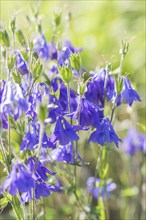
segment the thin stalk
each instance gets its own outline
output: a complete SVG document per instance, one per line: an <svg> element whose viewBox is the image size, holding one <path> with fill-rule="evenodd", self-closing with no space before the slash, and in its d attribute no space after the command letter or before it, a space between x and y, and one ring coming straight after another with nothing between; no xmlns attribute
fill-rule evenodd
<svg viewBox="0 0 146 220"><path fill-rule="evenodd" d="M2 155L4 159L5 164L8 172L9 174L10 170L9 165L7 159L3 145L2 140L1 141L1 145L0 143Z"/></svg>
<svg viewBox="0 0 146 220"><path fill-rule="evenodd" d="M69 82L67 85L67 92L68 106L68 112L71 113L71 109L70 98L70 91Z"/></svg>
<svg viewBox="0 0 146 220"><path fill-rule="evenodd" d="M13 41L14 53L16 48L15 43L15 33L13 31Z"/></svg>
<svg viewBox="0 0 146 220"><path fill-rule="evenodd" d="M34 174L35 174L38 164L40 153L43 139L44 129L44 125L42 122L40 125L40 131L39 140L38 149L35 165L34 170ZM35 202L35 193L33 188L32 190L32 219L34 220L38 217L36 217Z"/></svg>
<svg viewBox="0 0 146 220"><path fill-rule="evenodd" d="M10 161L11 161L12 151L11 150L10 137L10 116L8 116L8 149Z"/></svg>

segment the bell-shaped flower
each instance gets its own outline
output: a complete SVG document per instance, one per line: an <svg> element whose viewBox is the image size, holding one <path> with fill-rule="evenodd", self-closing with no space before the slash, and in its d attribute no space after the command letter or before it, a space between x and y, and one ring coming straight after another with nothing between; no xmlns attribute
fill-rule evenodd
<svg viewBox="0 0 146 220"><path fill-rule="evenodd" d="M121 142L121 138L120 140L119 138L116 134L108 118L103 118L100 123L100 124L96 130L92 132L89 138L89 142L96 142L102 146L104 146L105 143L110 143L114 142L117 147L118 147L118 142Z"/></svg>
<svg viewBox="0 0 146 220"><path fill-rule="evenodd" d="M29 70L28 72L28 65L24 59L21 53L19 52L17 52L16 65L17 70L18 70L21 75L28 74Z"/></svg>
<svg viewBox="0 0 146 220"><path fill-rule="evenodd" d="M60 145L66 145L71 141L75 140L75 141L79 139L79 136L76 134L74 126L70 125L65 119L64 117L60 116L57 121L55 127L54 132L50 138L52 143L56 143L58 139Z"/></svg>
<svg viewBox="0 0 146 220"><path fill-rule="evenodd" d="M1 111L2 113L6 113L12 115L16 121L20 117L22 113L22 111L26 112L28 107L28 105L26 101L22 92L22 90L18 84L15 84L10 81L5 84L4 89L2 94L1 103Z"/></svg>
<svg viewBox="0 0 146 220"><path fill-rule="evenodd" d="M140 133L134 128L130 129L129 129L126 137L123 141L122 147L124 151L125 151L128 156L131 156L140 151L141 151L146 154L146 136L143 135L145 134Z"/></svg>
<svg viewBox="0 0 146 220"><path fill-rule="evenodd" d="M33 150L38 147L39 139L40 129L40 125L36 123L32 122L30 122L28 126L28 131L23 139L22 144L21 142L20 149L23 150ZM42 142L42 147L45 148L54 148L55 146L55 144L51 142L50 138L48 137L47 136L45 132L44 131Z"/></svg>
<svg viewBox="0 0 146 220"><path fill-rule="evenodd" d="M90 194L92 194L92 195L95 199L99 199L97 198L102 197L104 199L107 197L105 196L110 196L111 192L116 188L116 184L111 181L110 179L106 182L103 181L98 178L90 177L89 177L87 181L87 189Z"/></svg>
<svg viewBox="0 0 146 220"><path fill-rule="evenodd" d="M52 150L50 154L51 160L61 162L73 164L79 164L80 162L84 163L82 159L79 154L76 153L76 162L74 159L74 155L73 148L71 142L69 144L62 146L61 145L58 147Z"/></svg>
<svg viewBox="0 0 146 220"><path fill-rule="evenodd" d="M78 113L79 115L78 111L76 111L73 117L77 120L78 120L78 116L80 119L80 123L81 127L88 126L98 127L99 122L102 117L103 119L103 108L98 107L98 106L93 104L86 99L82 98L81 100L80 107L80 117L79 117Z"/></svg>
<svg viewBox="0 0 146 220"><path fill-rule="evenodd" d="M114 78L112 76L108 75L106 74L108 74L105 69L101 69L98 73L95 73L92 77L91 81L87 84L87 90L85 94L86 99L91 102L95 104L99 104L103 105L104 104L104 100L107 96L107 100L112 101L113 97L115 94Z"/></svg>
<svg viewBox="0 0 146 220"><path fill-rule="evenodd" d="M125 103L130 105L131 107L134 101L138 101L140 102L141 100L140 96L138 94L132 87L128 78L126 77L124 77L124 80L123 89L121 93L121 97L120 95L121 101L123 101Z"/></svg>
<svg viewBox="0 0 146 220"><path fill-rule="evenodd" d="M41 161L38 160L38 162L35 157L32 157L28 158L27 162L27 166L29 170L30 170L33 174L36 169L35 176L37 177L37 181L38 179L42 181L46 181L48 177L48 175L46 174L55 175L56 173L57 172L53 172L48 169L43 165Z"/></svg>
<svg viewBox="0 0 146 220"><path fill-rule="evenodd" d="M37 53L39 57L46 60L49 59L50 55L49 57L49 50L46 40L45 36L40 34L35 40L34 43L34 51Z"/></svg>
<svg viewBox="0 0 146 220"><path fill-rule="evenodd" d="M7 179L4 183L2 189L2 191L7 190L13 197L17 192L17 190L22 193L25 192L29 192L33 187L34 189L35 184L35 180L33 179L32 175L23 164L19 163L15 163L12 168L12 170Z"/></svg>

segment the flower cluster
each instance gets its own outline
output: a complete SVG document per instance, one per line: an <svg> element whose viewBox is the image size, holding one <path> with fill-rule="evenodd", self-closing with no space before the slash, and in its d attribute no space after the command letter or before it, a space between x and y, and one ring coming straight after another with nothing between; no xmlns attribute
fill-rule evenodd
<svg viewBox="0 0 146 220"><path fill-rule="evenodd" d="M25 48L25 56L23 51L15 51L16 59L13 66L9 71L10 73L7 77L8 80L1 80L0 96L1 112L0 111L1 125L5 133L10 128L9 117L13 118L16 122L14 128L19 132L17 128L17 121L19 125L20 119L25 118L24 123L24 131L21 135L22 140L20 144L20 154L27 152L34 156L25 158L25 160L13 164L11 171L3 185L1 192L8 191L13 197L18 191L21 195L21 203L27 202L33 199L33 190L35 199L40 199L41 196L45 197L50 195L51 191L55 192L61 189L57 186L49 183L49 177L56 174L42 164L42 161L50 162L55 161L76 165L85 163L74 146L80 139L80 131L85 132L89 142L97 143L101 146L114 143L118 147L120 140L113 127L111 119L104 115L105 103L109 102L116 107L123 103L132 105L134 101L141 101L139 95L132 87L127 77L122 77L123 83L119 93L117 90L117 86L114 76L110 75L107 68L103 68L97 72L91 72L87 82L84 78L83 72L86 71L82 65L80 56L81 48L76 48L68 41L63 41L59 50L55 41L48 43L44 35L39 33L32 44L32 48ZM97 199L100 195L103 197L117 187L114 183L110 182L105 183L105 186L101 186L101 180L90 177L87 182L88 191ZM135 132L135 140L128 135L123 144L128 154L133 154L139 149L145 152L144 141L144 135ZM77 83L77 87L70 88L70 83L74 78ZM43 67L48 64L48 68ZM51 61L51 68L49 65ZM19 76L19 82L17 76Z"/></svg>

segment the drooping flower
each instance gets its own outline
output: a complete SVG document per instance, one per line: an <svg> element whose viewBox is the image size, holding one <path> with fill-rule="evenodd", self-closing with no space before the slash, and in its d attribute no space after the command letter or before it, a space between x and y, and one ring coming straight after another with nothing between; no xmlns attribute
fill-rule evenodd
<svg viewBox="0 0 146 220"><path fill-rule="evenodd" d="M33 150L38 147L39 140L40 126L40 125L34 122L30 122L28 126L28 131L23 139L22 144L21 142L20 149L23 150ZM44 148L53 148L55 147L54 143L51 142L49 136L48 138L46 134L45 131L43 135L42 146Z"/></svg>
<svg viewBox="0 0 146 220"><path fill-rule="evenodd" d="M65 119L64 117L60 116L57 121L55 127L54 132L50 138L52 143L58 142L56 141L58 140L61 146L62 145L67 145L70 141L74 140L78 140L79 138L80 137L76 134L74 126L70 125Z"/></svg>
<svg viewBox="0 0 146 220"><path fill-rule="evenodd" d="M100 197L102 197L104 199L107 197L105 196L110 196L110 193L116 188L116 184L111 181L110 179L106 182L104 182L98 178L90 177L89 177L87 181L87 189L89 193L91 193L94 198L97 199Z"/></svg>
<svg viewBox="0 0 146 220"><path fill-rule="evenodd" d="M26 112L28 107L28 105L26 101L22 92L22 90L18 84L15 84L10 81L6 83L2 94L1 103L1 112L7 114L5 113L12 115L16 121L19 117L20 117L23 111Z"/></svg>
<svg viewBox="0 0 146 220"><path fill-rule="evenodd" d="M29 173L29 172L23 164L19 163L15 163L12 168L12 170L8 177L4 183L2 189L2 191L7 190L13 197L17 192L17 190L22 193L25 192L29 192L35 186L35 182L33 178L31 173Z"/></svg>
<svg viewBox="0 0 146 220"><path fill-rule="evenodd" d="M39 57L46 60L49 59L50 55L49 57L49 50L46 40L45 36L42 34L41 36L41 34L35 39L34 44L34 51L36 51Z"/></svg>
<svg viewBox="0 0 146 220"><path fill-rule="evenodd" d="M108 74L104 68L97 73L91 75L93 75L93 76L91 80L87 85L87 90L85 94L86 99L91 102L95 104L99 104L103 105L104 104L104 100L107 96L107 100L112 101L112 99L115 94L114 78L112 76L108 75L106 74Z"/></svg>
<svg viewBox="0 0 146 220"><path fill-rule="evenodd" d="M72 45L70 41L64 41L62 44L62 51L61 49L58 53L58 63L61 67L63 64L68 64L70 55L72 53L77 53L81 51L83 49L81 48L76 48Z"/></svg>
<svg viewBox="0 0 146 220"><path fill-rule="evenodd" d="M57 60L58 54L58 52L56 46L54 42L50 42L49 44L48 42L49 53L51 61L52 60Z"/></svg>
<svg viewBox="0 0 146 220"><path fill-rule="evenodd" d="M98 106L91 103L87 100L84 98L81 99L80 108L80 124L82 127L87 126L99 127L98 126L99 122L102 117L103 119L103 109L99 107ZM76 111L75 115L74 113L74 118L78 119L78 111Z"/></svg>
<svg viewBox="0 0 146 220"><path fill-rule="evenodd" d="M126 137L123 141L123 142L122 146L124 151L125 151L128 156L129 156L133 155L139 151L143 151L141 152L146 153L146 137L141 133L137 132L137 131L134 127L133 129L129 129Z"/></svg>
<svg viewBox="0 0 146 220"><path fill-rule="evenodd" d="M96 142L100 144L102 146L104 146L105 143L110 143L114 142L117 147L118 147L118 142L121 142L121 139L119 139L114 130L111 124L109 119L107 118L103 118L100 123L100 124L96 130L92 132L89 138L89 143L90 141L92 142Z"/></svg>
<svg viewBox="0 0 146 220"><path fill-rule="evenodd" d="M128 78L126 77L124 77L124 82L123 89L121 93L118 98L118 101L117 105L121 104L122 100L125 103L130 105L131 107L134 101L138 101L141 102L141 99L137 92L133 89Z"/></svg>
<svg viewBox="0 0 146 220"><path fill-rule="evenodd" d="M32 172L30 173L34 173L35 169L36 171L34 175L36 176L37 180L44 181L46 181L48 179L48 175L46 174L55 175L56 173L57 172L53 172L48 169L43 165L41 161L38 160L38 162L35 157L30 157L29 159L28 157L27 164L28 169Z"/></svg>
<svg viewBox="0 0 146 220"><path fill-rule="evenodd" d="M74 161L74 155L73 148L71 142L68 144L63 146L61 145L58 147L52 150L50 154L51 158L51 160L56 160L54 161L69 163L74 164L75 162L78 163L82 162L83 164L83 161L79 154L76 153L76 161Z"/></svg>
<svg viewBox="0 0 146 220"><path fill-rule="evenodd" d="M17 70L18 70L21 75L28 74L29 70L28 72L28 66L21 53L19 52L17 52L16 65Z"/></svg>

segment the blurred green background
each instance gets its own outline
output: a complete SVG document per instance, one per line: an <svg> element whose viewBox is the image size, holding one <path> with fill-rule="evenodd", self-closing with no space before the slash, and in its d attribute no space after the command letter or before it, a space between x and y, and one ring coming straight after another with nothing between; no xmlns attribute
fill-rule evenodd
<svg viewBox="0 0 146 220"><path fill-rule="evenodd" d="M145 2L140 0L114 1L50 1L41 1L40 9L40 13L42 16L42 24L45 35L48 41L51 41L52 29L52 19L54 8L57 7L62 11L62 27L63 31L62 38L71 40L73 45L83 47L82 58L84 67L89 71L105 65L106 61L111 62L114 68L118 67L120 59L119 51L120 47L121 39L127 39L130 43L129 51L124 61L123 70L123 74L128 73L134 87L140 95L143 102L134 104L132 108L122 105L117 112L117 121L115 125L115 130L124 136L127 133L121 133L132 126L136 126L140 130L138 123L145 124L145 107L146 93L145 89L146 75L145 63L146 59L145 30L145 15L146 11ZM138 187L138 180L141 179L141 174L139 171L139 159L140 161L142 156L138 155L133 159L129 159L123 154L121 149L109 153L110 170L109 175L118 185L119 183L116 193L109 203L109 212L112 220L125 220L139 220L137 219L133 219L136 205L139 199L136 188L131 187ZM1 0L1 25L9 26L9 18L16 13L17 15L17 25L27 32L26 36L32 32L24 15L30 14L32 4L36 4L40 1L15 1ZM72 212L72 208L67 205L68 201L65 197L62 204L62 198L59 194L57 201L57 214L54 210L55 205L50 205L56 202L55 197L49 198L50 204L49 215L55 219L59 219L59 216L63 216L62 219L69 219L65 216L70 216ZM84 154L80 153L88 160L90 155L94 156L91 162L94 167L97 155L91 152L96 147L91 145L91 150L83 140L82 146L84 143ZM80 184L83 184L84 178L88 176L91 171L92 174L92 166L88 171L83 168L82 173L86 176L80 180ZM132 191L121 191L121 189L128 189ZM144 198L141 199L144 205ZM71 205L71 196L69 202ZM141 216L144 217L144 212Z"/></svg>
<svg viewBox="0 0 146 220"><path fill-rule="evenodd" d="M15 14L17 14L17 23L19 27L23 27L27 34L30 30L25 16L30 14L31 10L31 6L41 2L40 11L42 18L43 29L48 41L51 41L52 27L52 19L54 8L58 7L62 12L62 18L63 34L60 36L64 39L69 39L74 45L83 47L82 58L84 67L88 70L95 70L95 67L99 68L101 66L105 65L106 61L111 62L114 68L118 67L120 58L119 53L121 39L125 39L130 42L130 46L128 54L124 62L123 69L123 73L128 73L134 85L138 90L141 97L144 102L139 105L140 112L139 117L140 122L143 122L143 117L140 116L144 114L145 98L145 63L146 59L145 46L145 1L140 0L134 1L135 0L119 1L53 1L29 1L1 0L1 23L7 26L9 23L9 19ZM70 23L68 21L70 17Z"/></svg>

